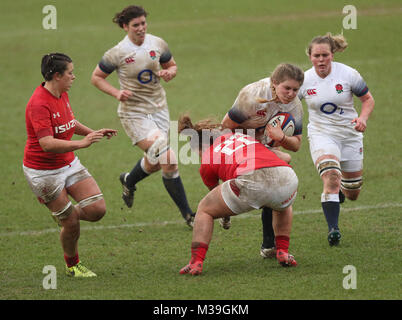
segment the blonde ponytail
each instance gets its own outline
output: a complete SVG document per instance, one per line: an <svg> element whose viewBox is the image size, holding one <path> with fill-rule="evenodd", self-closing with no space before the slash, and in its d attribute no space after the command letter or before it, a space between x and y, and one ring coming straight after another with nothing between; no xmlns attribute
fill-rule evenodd
<svg viewBox="0 0 402 320"><path fill-rule="evenodd" d="M309 57L311 54L312 48L314 44L328 44L330 48L331 53L339 52L343 52L348 46L346 39L343 35L344 34L333 35L329 32L324 36L318 36L312 39L307 49L306 48L306 53Z"/></svg>

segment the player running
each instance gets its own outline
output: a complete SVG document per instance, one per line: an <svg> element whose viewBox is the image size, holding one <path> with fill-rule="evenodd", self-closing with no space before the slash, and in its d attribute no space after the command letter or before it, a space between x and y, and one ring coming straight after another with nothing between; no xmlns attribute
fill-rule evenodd
<svg viewBox="0 0 402 320"><path fill-rule="evenodd" d="M273 209L273 223L277 248L276 255L278 262L283 266L296 266L297 264L293 256L288 253L289 244L292 221L292 205L297 194L298 180L296 175L292 168L262 144L250 136L238 132L234 133L230 130L223 131L219 129L220 125L205 121L193 125L188 116L182 116L179 121L179 133L189 128L193 132L190 144L194 149L198 149L202 158L201 161L200 174L205 185L211 190L200 202L195 218L191 248L191 258L189 264L181 269L179 273L196 275L201 274L206 253L212 237L214 219L228 217L267 206ZM210 138L205 139L206 130L212 130ZM220 179L223 183L219 184ZM189 134L188 130L185 134Z"/></svg>
<svg viewBox="0 0 402 320"><path fill-rule="evenodd" d="M303 112L302 105L297 95L298 90L303 83L304 77L304 72L298 67L294 65L284 63L277 66L270 77L261 80L250 84L241 89L232 107L223 119L222 124L225 128L235 129L239 128L256 130L256 138L265 144L273 139L274 143L274 148L269 148L283 160L290 164L291 156L287 153L278 150L280 146L287 150L298 151L301 145L302 135L302 125ZM274 231L272 227L272 210L268 207L264 207L261 213L263 229L263 241L261 245L260 254L263 258L268 258L275 257L275 238ZM295 120L295 130L293 136L290 137L286 136L279 126L274 127L267 124L270 119L279 112L287 112L291 114ZM228 229L231 223L229 218L221 219L220 222L223 228Z"/></svg>
<svg viewBox="0 0 402 320"><path fill-rule="evenodd" d="M178 168L176 156L169 147L168 136L170 122L165 90L160 83L160 78L167 82L173 79L177 72L177 65L165 41L147 32L146 12L142 7L130 6L116 14L113 21L121 27L127 34L123 40L106 52L92 74L91 82L100 90L114 97L119 101L118 113L122 126L134 145L144 151L144 155L136 164L131 171L120 175L120 181L123 187L123 200L128 207L132 208L137 183L157 171L162 170L162 178L164 186L179 209L187 224L191 227L193 222L193 213L189 206ZM117 72L120 83L120 90L111 85L106 79L113 71Z"/></svg>
<svg viewBox="0 0 402 320"><path fill-rule="evenodd" d="M69 100L67 92L71 87L75 78L72 60L67 55L60 53L52 53L46 55L42 58L41 71L45 81L36 88L26 107L26 121L27 139L24 153L23 170L29 185L39 201L47 206L56 222L61 226L60 239L64 254L67 275L74 277L95 277L96 274L83 265L80 261L78 253L78 241L80 234L80 219L93 222L100 220L107 213L104 198L96 182L74 153L77 149L86 148L99 141L105 136L109 138L117 134L117 130L109 129L92 130L75 119ZM74 134L85 136L80 140L70 140ZM69 195L76 201L77 205L71 203Z"/></svg>
<svg viewBox="0 0 402 320"><path fill-rule="evenodd" d="M333 61L335 52L341 52L347 48L347 43L343 35L332 36L329 32L327 35L314 37L306 50L313 67L305 72L305 81L299 92L299 97L305 99L309 113L308 134L311 156L323 182L323 191L321 195L321 202L324 214L327 221L329 233L327 238L330 246L338 245L341 238L338 223L340 208L340 201L343 202L345 196L351 200L356 200L359 195L363 181L363 133L366 129L368 119L374 108L374 100L364 80L356 70L344 64ZM356 111L353 101L353 95L358 97L362 103L360 116Z"/></svg>

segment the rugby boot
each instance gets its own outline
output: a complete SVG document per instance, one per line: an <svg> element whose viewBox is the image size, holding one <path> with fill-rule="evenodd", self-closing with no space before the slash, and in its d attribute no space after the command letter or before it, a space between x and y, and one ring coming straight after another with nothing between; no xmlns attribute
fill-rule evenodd
<svg viewBox="0 0 402 320"><path fill-rule="evenodd" d="M123 199L128 208L130 208L133 206L134 196L134 192L136 191L136 187L130 188L126 185L126 177L130 174L126 172L121 174L120 175L119 179L122 185L123 189L122 195L122 199Z"/></svg>
<svg viewBox="0 0 402 320"><path fill-rule="evenodd" d="M328 241L330 246L335 246L339 245L340 240L341 238L341 234L339 230L337 229L332 228L330 232L328 234Z"/></svg>
<svg viewBox="0 0 402 320"><path fill-rule="evenodd" d="M219 221L220 226L224 229L227 230L231 227L231 218L229 217L223 217L225 218L220 218Z"/></svg>
<svg viewBox="0 0 402 320"><path fill-rule="evenodd" d="M79 263L71 267L67 267L66 265L66 274L71 277L80 278L96 277L97 275L86 267L80 262Z"/></svg>
<svg viewBox="0 0 402 320"><path fill-rule="evenodd" d="M281 249L279 249L278 251L277 249L276 257L278 261L281 266L286 267L297 266L297 263L293 255L290 254Z"/></svg>

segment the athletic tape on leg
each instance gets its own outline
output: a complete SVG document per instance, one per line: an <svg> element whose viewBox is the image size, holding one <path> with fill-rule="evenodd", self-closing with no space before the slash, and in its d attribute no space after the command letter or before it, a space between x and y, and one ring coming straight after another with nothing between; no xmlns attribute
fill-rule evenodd
<svg viewBox="0 0 402 320"><path fill-rule="evenodd" d="M101 193L96 195L95 195L82 200L78 203L79 207L82 208L83 208L95 202L103 199L103 194Z"/></svg>
<svg viewBox="0 0 402 320"><path fill-rule="evenodd" d="M335 170L341 173L340 162L334 159L324 159L317 164L317 169L321 177L325 172L327 172L329 170Z"/></svg>
<svg viewBox="0 0 402 320"><path fill-rule="evenodd" d="M64 208L56 212L52 212L52 215L53 217L56 221L57 222L60 220L66 219L72 212L73 211L73 207L71 202L69 201Z"/></svg>
<svg viewBox="0 0 402 320"><path fill-rule="evenodd" d="M352 178L347 178L349 179L343 178L341 180L341 187L346 190L357 190L361 189L362 183L363 185L363 180L361 176L360 177Z"/></svg>

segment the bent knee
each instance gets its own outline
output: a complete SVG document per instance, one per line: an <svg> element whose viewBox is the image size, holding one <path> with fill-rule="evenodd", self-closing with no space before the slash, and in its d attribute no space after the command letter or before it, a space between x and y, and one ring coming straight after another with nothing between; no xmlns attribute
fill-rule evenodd
<svg viewBox="0 0 402 320"><path fill-rule="evenodd" d="M359 196L360 192L360 190L358 191L348 192L344 190L342 190L342 191L347 199L353 201L357 200Z"/></svg>
<svg viewBox="0 0 402 320"><path fill-rule="evenodd" d="M99 194L90 197L79 202L78 204L81 210L83 210L90 221L96 222L103 218L103 217L106 213L106 206L105 201L103 197L103 194Z"/></svg>
<svg viewBox="0 0 402 320"><path fill-rule="evenodd" d="M360 177L346 178L342 178L341 183L342 192L344 193L346 198L353 201L357 199L360 193L361 188L363 184L363 180L362 176L358 176Z"/></svg>
<svg viewBox="0 0 402 320"><path fill-rule="evenodd" d="M161 167L159 163L155 164L153 164L149 163L146 159L144 166L147 173L151 174L160 170L161 168Z"/></svg>
<svg viewBox="0 0 402 320"><path fill-rule="evenodd" d="M162 170L162 175L166 178L170 179L175 178L179 175L178 169L178 165L176 164L166 164L168 165L163 165Z"/></svg>
<svg viewBox="0 0 402 320"><path fill-rule="evenodd" d="M99 203L95 203L82 210L87 211L90 221L94 222L98 221L104 217L106 213L106 206L104 200L100 201L97 202Z"/></svg>
<svg viewBox="0 0 402 320"><path fill-rule="evenodd" d="M329 170L324 173L323 173L321 177L325 184L326 183L327 183L333 186L340 186L341 184L341 175L339 171L337 170Z"/></svg>

